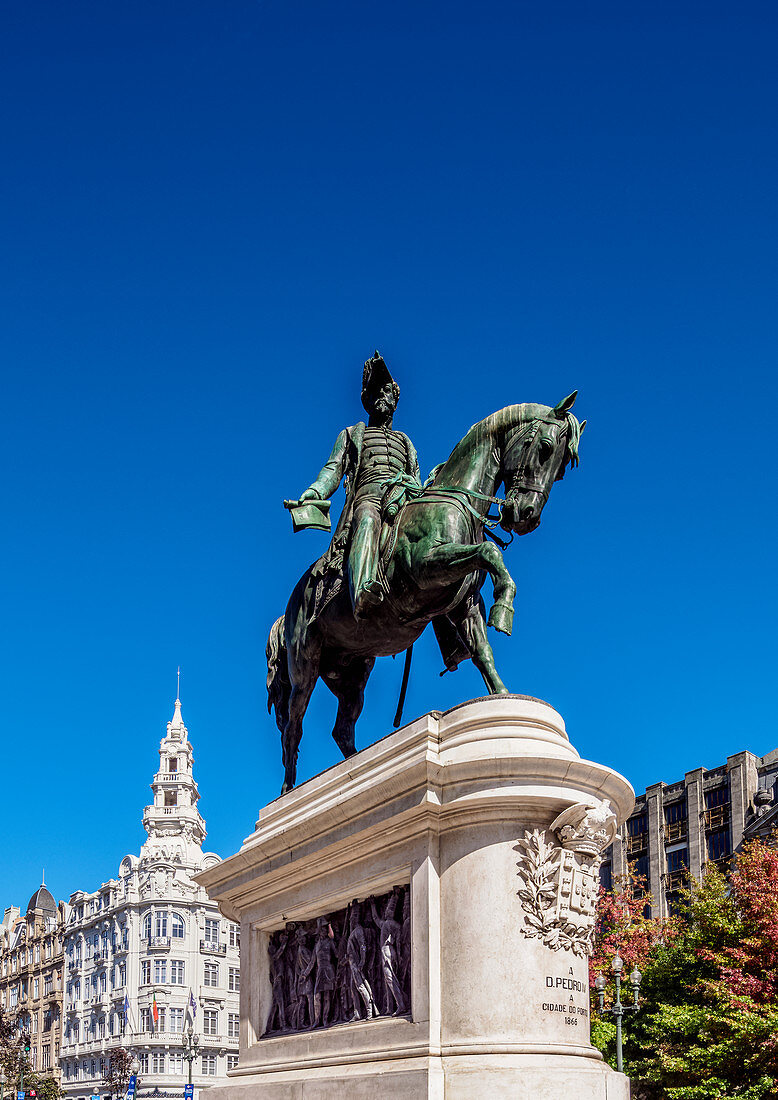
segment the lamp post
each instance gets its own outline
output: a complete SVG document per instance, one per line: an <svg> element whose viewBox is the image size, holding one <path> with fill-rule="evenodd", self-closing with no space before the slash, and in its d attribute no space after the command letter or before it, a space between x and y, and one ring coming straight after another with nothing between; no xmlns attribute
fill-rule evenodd
<svg viewBox="0 0 778 1100"><path fill-rule="evenodd" d="M188 1083L192 1086L192 1064L199 1052L199 1036L193 1032L192 1026L190 1023L182 1037L181 1041L183 1050L183 1057L188 1061Z"/></svg>
<svg viewBox="0 0 778 1100"><path fill-rule="evenodd" d="M615 981L615 997L612 1007L607 1010L604 1009L604 994L608 983L601 971L595 982L595 989L597 993L600 1013L607 1011L614 1016L616 1023L616 1048L617 1068L618 1072L623 1072L622 1030L622 1019L625 1013L638 1011L640 1006L639 999L639 990L642 976L639 970L635 967L629 978L633 991L633 1004L623 1005L621 999L621 989L623 962L617 949L616 954L612 961L611 966Z"/></svg>
<svg viewBox="0 0 778 1100"><path fill-rule="evenodd" d="M0 1100L3 1100L4 1092L5 1085L7 1081L7 1078L4 1067L0 1067Z"/></svg>
<svg viewBox="0 0 778 1100"><path fill-rule="evenodd" d="M130 1072L135 1078L135 1092L132 1099L138 1095L138 1076L140 1069L140 1061L136 1052L130 1064Z"/></svg>
<svg viewBox="0 0 778 1100"><path fill-rule="evenodd" d="M19 1044L19 1091L24 1093L24 1074L25 1062L30 1050L30 1033L25 1031L20 1035Z"/></svg>

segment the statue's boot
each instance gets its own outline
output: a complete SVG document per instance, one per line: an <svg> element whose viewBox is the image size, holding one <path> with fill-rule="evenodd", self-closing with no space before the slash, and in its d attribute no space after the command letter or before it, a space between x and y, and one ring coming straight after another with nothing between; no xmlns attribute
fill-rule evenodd
<svg viewBox="0 0 778 1100"><path fill-rule="evenodd" d="M357 619L365 618L376 607L383 602L384 596L383 588L378 580L370 580L363 585L357 591L355 595L354 606L354 614Z"/></svg>

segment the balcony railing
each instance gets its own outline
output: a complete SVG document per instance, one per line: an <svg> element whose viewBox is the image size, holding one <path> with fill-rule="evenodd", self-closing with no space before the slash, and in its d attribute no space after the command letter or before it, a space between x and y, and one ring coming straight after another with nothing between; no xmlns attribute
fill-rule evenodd
<svg viewBox="0 0 778 1100"><path fill-rule="evenodd" d="M687 821L685 820L665 825L665 838L667 842L672 843L686 838L688 830L687 827Z"/></svg>
<svg viewBox="0 0 778 1100"><path fill-rule="evenodd" d="M685 886L688 879L688 871L685 867L668 873L664 876L666 889L669 893Z"/></svg>
<svg viewBox="0 0 778 1100"><path fill-rule="evenodd" d="M706 829L714 829L723 827L728 823L729 817L729 806L725 804L706 810L704 814L705 825Z"/></svg>
<svg viewBox="0 0 778 1100"><path fill-rule="evenodd" d="M646 832L633 835L627 835L627 853L629 854L646 849L648 846L648 836Z"/></svg>
<svg viewBox="0 0 778 1100"><path fill-rule="evenodd" d="M222 956L226 955L227 948L225 944L221 944L214 941L204 940L200 940L200 950L204 953L209 953Z"/></svg>
<svg viewBox="0 0 778 1100"><path fill-rule="evenodd" d="M163 949L170 948L171 944L171 937L167 936L155 936L149 938L147 941L147 947L150 949L154 948L159 949Z"/></svg>

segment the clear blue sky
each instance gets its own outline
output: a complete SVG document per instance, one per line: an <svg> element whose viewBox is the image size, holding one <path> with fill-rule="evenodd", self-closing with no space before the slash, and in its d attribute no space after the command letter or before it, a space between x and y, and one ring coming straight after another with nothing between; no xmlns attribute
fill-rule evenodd
<svg viewBox="0 0 778 1100"><path fill-rule="evenodd" d="M473 421L515 401L554 403L575 387L587 421L579 468L555 488L539 531L514 543L506 558L520 589L513 639L494 638L501 673L512 690L545 698L561 711L580 754L615 766L639 788L747 748L760 754L776 747L775 636L778 77L775 3L334 3L7 0L0 15L2 387L0 391L0 723L4 772L0 904L26 904L43 867L55 895L96 888L143 839L141 817L181 664L183 711L193 743L211 849L233 853L281 782L277 729L265 710L265 637L299 574L326 546L324 534L293 534L281 502L314 479L340 427L358 420L361 362L379 346L403 388L396 423L415 439L424 472L443 459ZM472 666L444 679L431 635L417 646L406 717L482 694ZM362 745L390 730L402 663L384 659L375 670L357 737ZM329 734L335 702L320 685L308 714L299 770L306 777L339 759Z"/></svg>

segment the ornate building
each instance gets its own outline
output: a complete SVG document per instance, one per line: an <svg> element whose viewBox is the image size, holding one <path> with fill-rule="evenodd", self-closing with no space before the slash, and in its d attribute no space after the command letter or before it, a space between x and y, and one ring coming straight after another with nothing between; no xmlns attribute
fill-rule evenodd
<svg viewBox="0 0 778 1100"><path fill-rule="evenodd" d="M30 899L24 917L17 907L6 908L0 928L0 1009L16 1017L20 1032L25 1031L30 1035L30 1063L35 1072L51 1075L59 1081L59 1063L63 993L63 933L68 909L64 902L57 903L43 883Z"/></svg>
<svg viewBox="0 0 778 1100"><path fill-rule="evenodd" d="M112 1050L121 1046L136 1054L140 1064L139 1093L181 1097L188 1068L181 1045L185 1024L192 1017L201 1046L192 1067L196 1087L226 1082L226 1072L237 1065L239 1014L239 927L225 920L192 876L221 862L216 854L202 852L206 825L197 807L199 795L193 772L193 752L176 698L174 715L159 748L160 762L152 783L153 803L144 809L143 825L148 836L138 856L128 855L121 861L117 876L92 893L73 893L64 944L66 971L61 1064L63 1089L74 1100L107 1091L102 1079Z"/></svg>
<svg viewBox="0 0 778 1100"><path fill-rule="evenodd" d="M700 880L707 864L713 863L726 870L732 857L744 840L752 836L768 837L778 825L778 753L778 748L761 758L745 750L729 757L726 763L709 770L699 768L685 774L684 779L671 784L655 783L638 795L633 812L606 853L601 869L601 880L607 888L633 864L637 873L647 879L647 888L653 899L652 915L666 917L672 909L678 892L690 875Z"/></svg>

